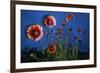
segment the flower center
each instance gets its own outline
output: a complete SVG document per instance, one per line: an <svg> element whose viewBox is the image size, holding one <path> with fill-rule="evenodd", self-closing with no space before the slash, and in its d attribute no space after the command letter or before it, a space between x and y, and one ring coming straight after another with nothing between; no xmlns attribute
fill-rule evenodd
<svg viewBox="0 0 100 73"><path fill-rule="evenodd" d="M50 25L54 24L53 23L53 20L49 18L47 20L47 24Z"/></svg>
<svg viewBox="0 0 100 73"><path fill-rule="evenodd" d="M40 31L36 30L33 30L32 32L32 36L35 37L35 38L40 36Z"/></svg>
<svg viewBox="0 0 100 73"><path fill-rule="evenodd" d="M51 46L50 51L54 51L54 48L52 47Z"/></svg>

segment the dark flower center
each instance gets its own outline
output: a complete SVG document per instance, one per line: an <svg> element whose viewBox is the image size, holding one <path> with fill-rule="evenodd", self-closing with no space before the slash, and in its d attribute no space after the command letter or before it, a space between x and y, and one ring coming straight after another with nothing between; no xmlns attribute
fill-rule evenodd
<svg viewBox="0 0 100 73"><path fill-rule="evenodd" d="M54 47L50 47L50 50L51 52L54 51Z"/></svg>
<svg viewBox="0 0 100 73"><path fill-rule="evenodd" d="M47 20L47 24L50 25L54 24L53 23L53 21L52 20L48 18Z"/></svg>
<svg viewBox="0 0 100 73"><path fill-rule="evenodd" d="M38 30L32 30L32 31L31 35L35 38L39 37L40 35L40 31Z"/></svg>

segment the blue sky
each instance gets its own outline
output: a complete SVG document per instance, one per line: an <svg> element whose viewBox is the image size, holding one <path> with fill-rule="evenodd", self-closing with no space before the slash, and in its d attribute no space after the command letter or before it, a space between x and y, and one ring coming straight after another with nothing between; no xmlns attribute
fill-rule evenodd
<svg viewBox="0 0 100 73"><path fill-rule="evenodd" d="M72 21L71 21L66 25L65 26L63 29L65 32L67 29L68 28L72 28L72 32L70 37L69 38L69 43L72 44L74 43L73 40L74 42L73 38L75 35L79 35L81 38L82 42L80 43L79 44L80 48L79 50L83 52L87 52L89 49L89 13L85 13L73 12L62 12L48 11L44 11L28 10L21 10L21 48L25 48L26 47L31 48L35 48L35 47L40 50L43 48L45 48L48 44L48 42L52 42L54 40L54 36L55 36L53 32L50 38L51 40L48 41L47 38L47 36L43 36L40 41L41 42L37 42L29 39L26 34L26 31L29 26L33 24L38 24L42 26L44 31L45 32L49 32L47 31L53 30L55 33L56 31L59 27L63 27L62 26L61 24L65 17L67 15L71 13L75 14L74 15L74 17ZM57 23L56 26L52 27L54 28L49 29L44 25L43 21L46 16L49 16L47 15L51 15L55 17ZM84 32L80 33L75 30L79 27L82 27L83 31ZM64 38L67 38L65 37L67 36L63 35ZM82 33L84 33L85 31L85 34Z"/></svg>

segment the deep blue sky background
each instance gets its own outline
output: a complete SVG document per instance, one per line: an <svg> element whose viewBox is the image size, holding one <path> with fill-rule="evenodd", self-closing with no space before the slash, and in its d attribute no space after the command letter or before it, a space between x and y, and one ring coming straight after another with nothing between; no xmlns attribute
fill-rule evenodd
<svg viewBox="0 0 100 73"><path fill-rule="evenodd" d="M48 42L47 38L48 37L44 35L40 41L40 43L35 41L33 41L29 39L28 38L26 34L26 31L29 26L33 24L38 24L42 26L44 31L44 33L49 31L50 30L54 30L55 33L58 27L62 27L62 25L61 24L65 17L67 15L73 12L62 12L48 11L43 11L27 10L21 10L21 49L22 47L25 51L25 47L30 48L35 48L35 47L40 50L41 49L47 47ZM82 41L83 42L79 43L80 49L78 49L82 52L87 52L89 49L89 13L84 13L74 12L73 11L74 16L73 20L66 25L63 29L65 32L67 29L68 28L72 28L72 32L69 40L70 45L71 44L75 43L72 41L74 41L73 38L75 35L80 35ZM48 15L51 15L55 17L57 23L56 26L52 27L54 28L49 29L44 25L43 21L45 17L46 16ZM82 31L83 29L82 33L80 33L76 31L78 27L82 27ZM51 39L49 42L54 40L54 35L52 32ZM63 35L64 38L67 38L65 37L67 36Z"/></svg>

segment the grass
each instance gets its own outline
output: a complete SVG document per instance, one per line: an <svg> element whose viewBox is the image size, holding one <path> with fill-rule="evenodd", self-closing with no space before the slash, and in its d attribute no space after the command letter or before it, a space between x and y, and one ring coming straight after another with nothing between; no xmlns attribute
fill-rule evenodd
<svg viewBox="0 0 100 73"><path fill-rule="evenodd" d="M71 60L77 60L78 58L78 50L77 46L72 46L71 48L67 48L66 41L66 40L62 42L59 40L56 45L57 50L56 51L54 54L50 54L48 51L48 48L46 48L41 51L36 51L38 50L32 51L31 51L26 55L27 56L23 55L24 59L23 57L23 62L25 61L28 62L26 61L32 62L36 61L34 62L38 62L42 61L40 62L44 61L42 62L49 61L58 61Z"/></svg>

